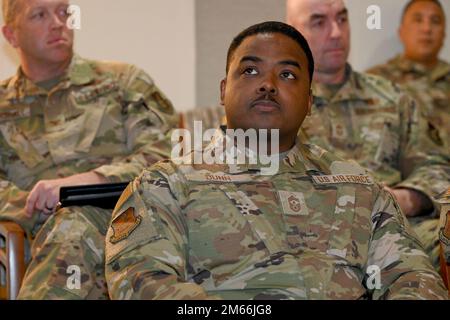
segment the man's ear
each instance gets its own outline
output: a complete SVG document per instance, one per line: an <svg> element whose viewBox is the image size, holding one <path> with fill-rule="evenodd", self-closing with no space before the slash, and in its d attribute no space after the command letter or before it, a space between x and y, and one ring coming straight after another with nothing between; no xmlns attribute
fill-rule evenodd
<svg viewBox="0 0 450 320"><path fill-rule="evenodd" d="M226 78L222 80L220 84L220 95L221 105L224 105L225 101L226 85L227 83Z"/></svg>
<svg viewBox="0 0 450 320"><path fill-rule="evenodd" d="M2 27L2 32L5 38L10 44L13 48L18 48L18 42L14 31L12 27L8 25L6 25Z"/></svg>

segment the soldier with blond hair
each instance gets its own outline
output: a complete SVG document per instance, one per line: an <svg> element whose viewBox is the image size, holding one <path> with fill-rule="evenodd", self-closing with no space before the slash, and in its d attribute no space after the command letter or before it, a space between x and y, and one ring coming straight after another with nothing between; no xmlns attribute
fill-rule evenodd
<svg viewBox="0 0 450 320"><path fill-rule="evenodd" d="M24 228L32 242L32 257L18 298L27 299L99 299L108 298L104 274L104 237L112 211L94 207L70 207L54 212L59 200L60 187L127 181L133 179L147 165L170 155L170 143L167 134L177 124L173 107L146 73L134 66L122 63L95 61L82 58L73 52L74 31L67 27L69 0L3 0L4 25L2 31L9 44L16 49L20 59L20 67L14 76L0 83L0 220L17 222ZM67 267L76 264L80 269L80 288L67 288Z"/></svg>

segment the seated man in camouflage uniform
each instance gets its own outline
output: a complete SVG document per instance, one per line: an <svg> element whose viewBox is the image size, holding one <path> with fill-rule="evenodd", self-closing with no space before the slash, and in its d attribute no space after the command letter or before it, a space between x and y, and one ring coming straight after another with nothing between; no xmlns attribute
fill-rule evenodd
<svg viewBox="0 0 450 320"><path fill-rule="evenodd" d="M446 24L445 13L441 4L438 0L411 0L405 7L399 32L401 40L404 46L404 53L395 57L384 64L372 68L367 72L383 76L399 84L411 94L419 104L420 110L427 121L426 128L429 137L446 152L450 152L450 64L438 58L444 44Z"/></svg>
<svg viewBox="0 0 450 320"><path fill-rule="evenodd" d="M310 43L316 62L316 70L313 87L314 103L311 116L306 119L302 128L301 137L328 150L346 159L351 159L371 171L375 176L396 198L404 214L409 217L424 215L429 219L438 214L437 204L433 198L449 186L450 172L450 164L449 159L441 155L437 147L433 148L433 142L425 137L421 130L419 114L414 102L389 81L380 77L355 72L347 62L350 46L350 29L347 10L342 0L287 0L287 21L302 32ZM421 233L422 223L415 224L415 229L431 257L435 267L439 268L439 245L437 228L432 232ZM432 224L437 227L437 219L433 219Z"/></svg>
<svg viewBox="0 0 450 320"><path fill-rule="evenodd" d="M163 161L146 170L126 190L117 204L106 238L106 276L111 297L115 299L327 299L446 299L446 293L441 279L434 270L392 196L373 180L361 166L346 161L317 146L303 144L297 137L298 130L311 107L310 87L314 69L314 61L307 42L296 29L280 22L267 22L247 28L233 40L228 53L227 75L221 84L221 100L226 110L228 130L218 130L210 145L203 150L196 150L182 158ZM193 159L223 152L224 143L234 139L232 130L247 132L253 129L279 130L279 153L273 147L274 139L270 139L271 162L278 165L278 169L269 176L262 161L236 163L232 161L197 164ZM249 158L258 150L269 148L261 131L254 143L239 149L233 154L245 154ZM379 281L370 282L372 270L379 270Z"/></svg>
<svg viewBox="0 0 450 320"><path fill-rule="evenodd" d="M112 211L93 207L65 208L50 217L41 229L42 224L53 212L58 201L60 187L132 180L148 165L169 156L170 146L167 133L176 123L173 107L145 72L131 65L87 60L73 54L73 31L66 26L68 0L3 0L3 12L6 24L2 33L19 54L21 65L15 76L0 83L0 220L11 220L19 223L33 240L32 257L19 297L25 299L78 298L108 298L104 274L104 239ZM81 287L72 290L66 286L69 275L68 268L71 264L80 268Z"/></svg>

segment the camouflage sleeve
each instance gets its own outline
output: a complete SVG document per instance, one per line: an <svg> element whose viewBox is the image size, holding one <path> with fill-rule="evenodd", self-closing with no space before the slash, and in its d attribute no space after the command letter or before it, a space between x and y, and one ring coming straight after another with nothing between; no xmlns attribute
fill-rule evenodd
<svg viewBox="0 0 450 320"><path fill-rule="evenodd" d="M402 182L396 185L397 188L406 188L415 190L426 196L433 203L435 215L438 211L438 206L434 197L443 192L450 185L450 157L440 152L427 137L424 127L423 119L421 119L419 111L413 99L406 95L402 95L400 102L400 109L402 122L401 143L400 148L401 152L399 162L402 174Z"/></svg>
<svg viewBox="0 0 450 320"><path fill-rule="evenodd" d="M376 199L372 214L372 236L369 245L369 251L368 266L377 266L380 271L381 286L373 291L371 296L375 299L446 299L447 294L441 278L433 268L419 241L390 194L382 189Z"/></svg>
<svg viewBox="0 0 450 320"><path fill-rule="evenodd" d="M187 275L188 263L187 256L188 252L187 227L176 196L176 191L169 186L168 178L156 171L149 172L145 171L142 176L134 181L123 194L116 207L111 224L106 237L106 277L111 298L116 299L204 299L209 298L202 287L192 282L188 282Z"/></svg>
<svg viewBox="0 0 450 320"><path fill-rule="evenodd" d="M33 215L31 218L26 217L24 209L26 201L28 195L28 191L21 190L21 189L7 179L6 175L0 171L0 221L11 221L17 223L22 227L29 237L33 237L39 229L41 225L45 220L46 217L41 213Z"/></svg>
<svg viewBox="0 0 450 320"><path fill-rule="evenodd" d="M132 66L127 71L120 81L123 85L122 92L123 115L127 137L127 146L130 154L126 157L115 159L111 164L96 168L95 172L105 177L112 182L130 181L139 175L143 169L151 165L160 160L168 158L170 154L170 130L176 127L179 121L172 104L156 86L151 78L143 71Z"/></svg>

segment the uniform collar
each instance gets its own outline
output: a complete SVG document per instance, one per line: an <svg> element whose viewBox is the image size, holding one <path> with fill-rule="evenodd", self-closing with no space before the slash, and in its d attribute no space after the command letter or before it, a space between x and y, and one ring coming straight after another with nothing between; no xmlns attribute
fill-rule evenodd
<svg viewBox="0 0 450 320"><path fill-rule="evenodd" d="M92 66L88 61L81 58L75 53L65 75L62 76L60 83L50 91L53 92L66 89L73 85L85 85L91 83L95 78L95 71ZM11 101L21 101L34 96L47 96L50 92L38 86L27 78L19 66L17 73L7 82L6 86L4 99Z"/></svg>
<svg viewBox="0 0 450 320"><path fill-rule="evenodd" d="M275 174L288 173L305 174L308 172L315 172L321 169L310 159L314 158L310 148L302 143L298 138L295 145L295 146L290 150L285 158L280 161L279 155L273 156L273 161L278 161L278 169ZM245 164L233 165L222 164L217 166L219 171L230 174L251 173L260 174L263 172L263 168L267 168L269 165L262 164L257 158L257 163L253 164L249 163L253 153L247 149L244 151L245 155ZM221 129L217 130L210 144L205 147L202 152L207 153L216 148L221 148L225 149L225 144L228 138L225 133L226 128L222 127ZM191 158L192 154L188 156Z"/></svg>
<svg viewBox="0 0 450 320"><path fill-rule="evenodd" d="M388 63L394 65L404 73L415 73L420 75L429 77L430 80L434 82L440 80L440 79L450 75L450 64L444 61L439 60L437 65L433 69L429 70L421 64L408 59L402 55L398 55Z"/></svg>
<svg viewBox="0 0 450 320"><path fill-rule="evenodd" d="M314 82L312 87L314 98L314 104L320 106L327 105L331 103L338 103L352 101L370 101L372 98L368 95L364 89L364 87L361 83L361 79L359 74L353 70L351 66L347 63L346 70L346 79L344 84L332 98L327 97L327 89L325 84Z"/></svg>

